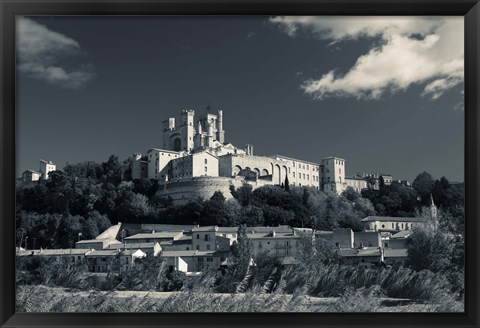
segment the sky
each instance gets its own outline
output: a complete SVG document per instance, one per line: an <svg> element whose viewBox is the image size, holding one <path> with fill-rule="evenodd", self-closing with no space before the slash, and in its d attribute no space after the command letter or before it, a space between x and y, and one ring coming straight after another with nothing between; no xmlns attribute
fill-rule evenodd
<svg viewBox="0 0 480 328"><path fill-rule="evenodd" d="M197 114L204 114L207 106L223 110L225 139L238 147L253 143L255 155L282 155L319 163L323 157L334 156L345 158L347 177L359 172L379 172L410 181L425 170L437 178L444 176L451 181L464 181L464 17L343 17L191 16L114 17L33 16L17 18L17 119L17 176L27 169L39 170L39 159L52 160L60 170L68 163L77 163L89 160L103 162L113 153L122 160L138 152L145 154L149 148L161 148L163 119L174 116L178 118L182 109L194 109Z"/></svg>

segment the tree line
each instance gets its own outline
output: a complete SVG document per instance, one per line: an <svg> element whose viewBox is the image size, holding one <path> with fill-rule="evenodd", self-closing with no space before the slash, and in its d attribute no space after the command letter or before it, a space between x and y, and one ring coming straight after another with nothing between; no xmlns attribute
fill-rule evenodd
<svg viewBox="0 0 480 328"><path fill-rule="evenodd" d="M351 228L356 232L365 228L361 220L368 215L413 216L423 207L429 205L430 195L447 219L441 221L450 231L458 233L463 232L463 184L450 184L446 178L436 180L426 172L420 173L410 187L397 184L387 185L381 182L379 190L367 189L360 194L349 188L340 195L326 193L317 189L286 186L264 186L254 190L248 185L236 189L232 188L228 199L219 191L209 199L194 199L183 205L174 205L171 199L158 196L158 180L133 180L123 170L122 164L116 155L112 155L103 163L88 162L66 165L64 169L50 172L49 179L17 188L17 219L18 237L29 237L30 249L35 238L36 247L70 247L80 233L83 239L93 238L109 226L118 222L189 224L229 226L273 226L284 225L313 228L317 230L331 230L335 228Z"/></svg>

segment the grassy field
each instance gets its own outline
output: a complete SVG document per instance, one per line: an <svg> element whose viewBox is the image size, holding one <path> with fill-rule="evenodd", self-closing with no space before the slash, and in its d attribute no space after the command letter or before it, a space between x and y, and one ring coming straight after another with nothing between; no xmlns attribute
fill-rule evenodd
<svg viewBox="0 0 480 328"><path fill-rule="evenodd" d="M97 291L78 291L59 287L31 286L19 286L17 290L17 312L24 312L439 312L439 304L422 304L411 302L373 296L367 290L357 290L340 297L312 297L300 293L294 294L264 294L256 292L249 292L242 294L227 294L213 293L207 290L197 290L193 292L160 292L138 291L117 291L113 292ZM399 305L406 302L410 304ZM398 304L392 306L385 304Z"/></svg>

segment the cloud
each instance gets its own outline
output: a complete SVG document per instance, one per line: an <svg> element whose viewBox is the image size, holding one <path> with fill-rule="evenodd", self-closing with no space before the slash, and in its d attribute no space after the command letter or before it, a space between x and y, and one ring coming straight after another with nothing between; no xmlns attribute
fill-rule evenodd
<svg viewBox="0 0 480 328"><path fill-rule="evenodd" d="M304 92L316 99L334 96L354 97L358 99L377 99L387 92L393 92L404 90L415 84L425 84L422 95L433 100L437 99L446 91L463 82L464 72L464 32L463 17L433 18L410 17L272 17L269 22L277 25L291 37L298 37L304 34L312 35L321 40L330 41L329 45L352 40L367 39L373 41L370 50L357 58L356 62L347 73L341 75L333 68L318 78L310 78L302 83L301 88Z"/></svg>
<svg viewBox="0 0 480 328"><path fill-rule="evenodd" d="M95 76L92 65L82 64L77 67L73 68L71 62L75 62L84 54L78 42L60 33L50 30L45 26L25 17L22 17L17 19L17 67L19 72L29 77L45 81L53 85L74 89L82 87Z"/></svg>

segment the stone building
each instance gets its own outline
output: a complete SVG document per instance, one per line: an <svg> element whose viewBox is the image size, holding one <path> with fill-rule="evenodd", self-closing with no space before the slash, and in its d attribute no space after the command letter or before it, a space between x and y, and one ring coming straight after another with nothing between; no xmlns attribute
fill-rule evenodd
<svg viewBox="0 0 480 328"><path fill-rule="evenodd" d="M49 178L48 173L56 170L56 165L51 161L40 160L40 171L42 175L42 178L46 180Z"/></svg>
<svg viewBox="0 0 480 328"><path fill-rule="evenodd" d="M49 178L48 174L51 172L56 170L56 165L52 162L50 161L40 160L39 171L30 170L26 170L22 173L21 182L22 183L19 183L24 185L33 182L41 180L45 180L49 179Z"/></svg>
<svg viewBox="0 0 480 328"><path fill-rule="evenodd" d="M325 191L339 194L350 187L359 192L368 187L366 180L361 178L351 179L345 177L345 160L337 157L328 157L317 163L280 155L264 156L254 155L252 145L240 148L226 142L223 111L219 110L214 114L209 106L207 112L197 118L193 109L183 110L180 117L180 125L177 127L175 118L171 117L163 121L163 134L162 148L150 148L144 157L136 153L131 161L132 179L154 179L159 181L159 195L171 197L175 204L183 203L198 197L208 199L217 191L221 191L227 199L231 197L229 190L232 186L238 188L248 183L253 189L266 185L272 185L298 187L311 187Z"/></svg>

